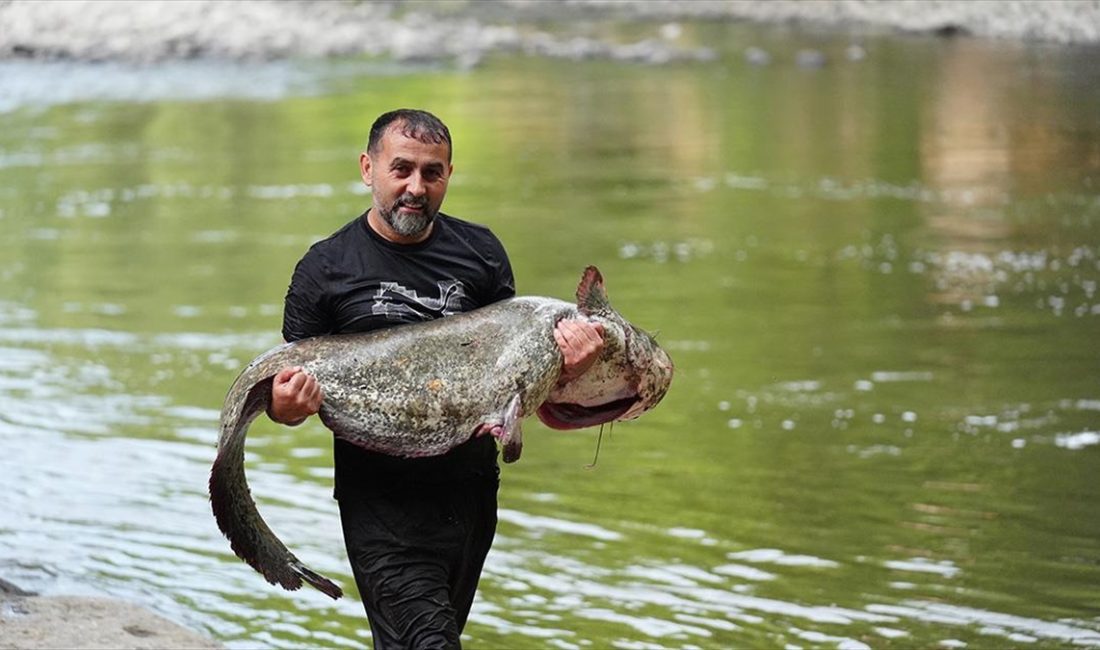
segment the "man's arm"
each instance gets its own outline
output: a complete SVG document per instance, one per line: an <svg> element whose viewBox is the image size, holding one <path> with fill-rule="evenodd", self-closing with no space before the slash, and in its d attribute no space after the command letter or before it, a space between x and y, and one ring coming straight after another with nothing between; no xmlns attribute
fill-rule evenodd
<svg viewBox="0 0 1100 650"><path fill-rule="evenodd" d="M288 342L328 333L330 319L321 305L324 299L323 266L312 250L295 267L284 303L283 328L284 340ZM289 426L297 426L310 416L317 413L323 399L323 393L317 380L301 367L288 367L280 370L274 378L267 416L274 421Z"/></svg>

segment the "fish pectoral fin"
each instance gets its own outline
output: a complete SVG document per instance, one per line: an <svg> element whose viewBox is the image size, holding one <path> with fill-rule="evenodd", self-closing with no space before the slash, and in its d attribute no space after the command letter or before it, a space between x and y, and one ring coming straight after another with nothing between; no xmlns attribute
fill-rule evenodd
<svg viewBox="0 0 1100 650"><path fill-rule="evenodd" d="M498 437L502 446L502 457L505 463L512 463L519 459L522 451L522 435L521 428L523 415L520 394L515 393L504 413L504 418Z"/></svg>

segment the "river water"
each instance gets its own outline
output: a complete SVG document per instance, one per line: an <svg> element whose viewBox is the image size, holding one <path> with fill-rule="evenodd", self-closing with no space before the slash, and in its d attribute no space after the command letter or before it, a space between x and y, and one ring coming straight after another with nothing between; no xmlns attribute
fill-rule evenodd
<svg viewBox="0 0 1100 650"><path fill-rule="evenodd" d="M249 477L262 514L294 552L351 592L337 603L312 590L284 593L235 558L214 524L205 495L221 400L240 367L279 339L282 297L293 265L308 246L357 215L370 201L357 178L356 159L372 117L395 106L424 106L444 117L455 136L455 174L444 210L491 226L509 248L521 293L569 298L585 264L599 265L618 309L659 336L678 366L673 388L660 408L607 434L595 468L596 431L552 432L529 419L523 460L504 468L499 530L465 636L466 646L491 648L962 647L1100 647L1100 73L1096 49L967 40L829 35L685 22L675 36L717 50L716 60L656 66L497 55L476 68L364 61L300 64L122 66L4 63L0 146L0 576L41 593L104 594L141 602L232 647L362 646L370 640L343 551L331 485L330 435L315 421L293 430L258 420L249 437ZM752 65L743 52L752 45L771 55L768 65Z"/></svg>

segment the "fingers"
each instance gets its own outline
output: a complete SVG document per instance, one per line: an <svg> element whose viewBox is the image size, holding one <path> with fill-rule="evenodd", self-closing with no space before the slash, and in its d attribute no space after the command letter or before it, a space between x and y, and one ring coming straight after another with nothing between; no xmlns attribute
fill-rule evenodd
<svg viewBox="0 0 1100 650"><path fill-rule="evenodd" d="M556 324L554 331L554 337L563 357L563 364L561 376L561 381L568 381L584 373L595 363L604 346L602 324L576 319L563 319Z"/></svg>
<svg viewBox="0 0 1100 650"><path fill-rule="evenodd" d="M269 413L273 420L286 424L296 424L318 412L323 401L323 391L318 381L300 366L283 368L274 376Z"/></svg>
<svg viewBox="0 0 1100 650"><path fill-rule="evenodd" d="M554 330L555 338L560 346L572 348L577 351L581 351L602 345L603 324L597 323L591 323L587 321L569 319L559 321Z"/></svg>
<svg viewBox="0 0 1100 650"><path fill-rule="evenodd" d="M562 352L564 357L570 344L563 333L560 327L555 327L553 334L555 340L559 348Z"/></svg>
<svg viewBox="0 0 1100 650"><path fill-rule="evenodd" d="M308 407L311 411L315 412L319 410L323 399L323 392L319 382L311 375L307 375L306 381L302 391L303 396Z"/></svg>
<svg viewBox="0 0 1100 650"><path fill-rule="evenodd" d="M603 347L603 328L602 324L578 320L561 320L554 329L555 338L561 347L568 348L577 353L583 354L595 348Z"/></svg>
<svg viewBox="0 0 1100 650"><path fill-rule="evenodd" d="M274 382L276 385L283 384L290 380L293 376L302 370L302 368L298 366L290 367L284 368L277 373L274 378Z"/></svg>
<svg viewBox="0 0 1100 650"><path fill-rule="evenodd" d="M474 437L479 437L487 435L490 435L495 438L500 439L504 434L504 427L498 424L483 423L476 428L474 433Z"/></svg>
<svg viewBox="0 0 1100 650"><path fill-rule="evenodd" d="M319 386L315 378L300 366L284 368L274 378L274 389L289 395L296 395L306 393Z"/></svg>

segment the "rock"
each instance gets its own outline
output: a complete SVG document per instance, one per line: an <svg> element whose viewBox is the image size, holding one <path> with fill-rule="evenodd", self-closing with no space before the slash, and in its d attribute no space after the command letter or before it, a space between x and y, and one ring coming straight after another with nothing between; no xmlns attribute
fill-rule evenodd
<svg viewBox="0 0 1100 650"><path fill-rule="evenodd" d="M740 20L856 30L887 29L909 32L1082 43L1100 43L1100 0L1001 0L995 3L954 0L893 1L889 0L774 0L767 2L731 2L724 0L574 0L558 3L533 3L526 0L502 0L492 3L454 0L448 3L353 2L290 0L214 0L121 2L106 0L70 0L66 2L0 0L0 59L115 61L143 64L171 60L198 59L253 61L357 55L391 57L400 61L456 61L461 69L472 67L490 53L517 52L570 59L604 58L650 64L714 60L715 51L678 45L685 33L680 21ZM650 28L654 37L629 44L594 36L586 26L593 17L611 20L663 20ZM562 34L542 31L540 21L550 18L550 6L554 20L567 28ZM752 47L745 58L752 65L766 65L771 57Z"/></svg>
<svg viewBox="0 0 1100 650"><path fill-rule="evenodd" d="M601 58L655 64L686 60L710 60L716 57L710 49L677 46L680 27L671 23L653 30L658 37L627 44L588 36L550 34L534 27L521 29L516 21L497 16L496 23L474 17L481 10L480 5L458 5L444 17L431 14L432 5L422 5L408 14L396 11L400 3L256 0L228 2L221 0L119 2L106 0L72 0L68 2L45 2L26 0L0 0L0 58L32 58L45 60L118 61L141 64L192 59L255 61L359 55L386 56L405 62L457 61L460 67L471 67L490 53L520 51L545 56L575 59Z"/></svg>
<svg viewBox="0 0 1100 650"><path fill-rule="evenodd" d="M219 644L166 619L140 606L108 598L70 597L7 596L0 598L0 649L14 649L29 650L51 648L113 649L124 648L140 650L197 648L202 649L221 648Z"/></svg>
<svg viewBox="0 0 1100 650"><path fill-rule="evenodd" d="M853 43L848 46L845 50L845 56L850 61L863 61L866 57L866 50L861 45Z"/></svg>
<svg viewBox="0 0 1100 650"><path fill-rule="evenodd" d="M29 592L10 582L0 577L0 596L6 595L9 596L32 596L37 595L33 592Z"/></svg>
<svg viewBox="0 0 1100 650"><path fill-rule="evenodd" d="M616 17L658 20L745 20L764 23L798 24L835 29L865 30L869 28L948 35L970 35L987 38L1001 38L1068 43L1100 43L1100 0L1004 0L975 2L971 0L925 0L900 2L896 0L773 0L766 2L745 2L721 0L573 0L568 5L577 8L613 10ZM525 0L508 0L516 5L523 5Z"/></svg>
<svg viewBox="0 0 1100 650"><path fill-rule="evenodd" d="M797 52L796 57L796 62L799 67L809 69L815 69L824 67L827 61L825 54L820 51L811 49L804 49Z"/></svg>
<svg viewBox="0 0 1100 650"><path fill-rule="evenodd" d="M770 54L761 48L753 46L750 46L744 50L744 58L750 65L763 66L770 64L772 58Z"/></svg>

